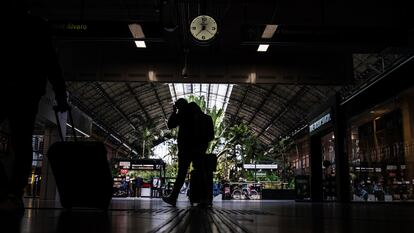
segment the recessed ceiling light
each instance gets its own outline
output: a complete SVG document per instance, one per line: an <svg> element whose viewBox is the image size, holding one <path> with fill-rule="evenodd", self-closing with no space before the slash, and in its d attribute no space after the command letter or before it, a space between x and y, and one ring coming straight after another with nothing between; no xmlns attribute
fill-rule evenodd
<svg viewBox="0 0 414 233"><path fill-rule="evenodd" d="M145 41L135 41L136 46L139 48L146 48L146 46Z"/></svg>
<svg viewBox="0 0 414 233"><path fill-rule="evenodd" d="M130 24L128 25L131 32L134 38L139 39L145 38L145 37L144 33L140 24Z"/></svg>
<svg viewBox="0 0 414 233"><path fill-rule="evenodd" d="M269 44L260 44L257 50L259 52L266 52L269 46Z"/></svg>
<svg viewBox="0 0 414 233"><path fill-rule="evenodd" d="M278 25L266 25L266 26L263 32L262 37L262 38L267 39L268 39L272 38L274 34L278 27Z"/></svg>

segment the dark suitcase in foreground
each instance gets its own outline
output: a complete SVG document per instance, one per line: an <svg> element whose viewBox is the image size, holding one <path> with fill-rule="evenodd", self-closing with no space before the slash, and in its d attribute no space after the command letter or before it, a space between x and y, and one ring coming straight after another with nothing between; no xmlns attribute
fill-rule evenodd
<svg viewBox="0 0 414 233"><path fill-rule="evenodd" d="M48 156L52 170L54 174L60 197L61 205L65 208L70 209L75 207L84 208L92 208L107 209L111 200L113 192L113 181L112 176L107 158L107 150L102 142L83 141L81 142L73 141L67 142L62 140L53 144L48 151ZM73 121L70 115L71 122L73 126Z"/></svg>

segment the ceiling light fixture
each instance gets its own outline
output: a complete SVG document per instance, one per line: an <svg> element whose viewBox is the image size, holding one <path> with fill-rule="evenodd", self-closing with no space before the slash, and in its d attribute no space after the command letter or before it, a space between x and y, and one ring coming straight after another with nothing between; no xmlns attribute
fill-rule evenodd
<svg viewBox="0 0 414 233"><path fill-rule="evenodd" d="M257 50L259 52L266 52L269 46L269 44L260 44Z"/></svg>
<svg viewBox="0 0 414 233"><path fill-rule="evenodd" d="M133 23L135 24L129 24L128 26L134 39L144 39L145 37L145 35L140 24ZM136 40L135 43L138 48L146 48L146 45L144 40Z"/></svg>
<svg viewBox="0 0 414 233"><path fill-rule="evenodd" d="M150 70L148 73L149 82L150 81L156 81L156 75L154 71Z"/></svg>
<svg viewBox="0 0 414 233"><path fill-rule="evenodd" d="M146 46L145 41L135 41L136 47L141 48L146 48Z"/></svg>
<svg viewBox="0 0 414 233"><path fill-rule="evenodd" d="M278 27L278 25L273 25L267 24L265 28L261 37L261 38L265 39L269 39L272 38Z"/></svg>

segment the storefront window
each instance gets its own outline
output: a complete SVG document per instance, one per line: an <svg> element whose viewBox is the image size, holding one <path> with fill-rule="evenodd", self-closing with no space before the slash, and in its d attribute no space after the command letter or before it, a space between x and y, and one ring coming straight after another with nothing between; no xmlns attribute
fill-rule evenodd
<svg viewBox="0 0 414 233"><path fill-rule="evenodd" d="M310 152L309 143L309 138L310 137L306 136L305 137L295 140L295 143L291 150L289 154L289 158L291 165L291 166L294 170L294 175L310 175L310 171L309 156Z"/></svg>
<svg viewBox="0 0 414 233"><path fill-rule="evenodd" d="M321 138L321 143L323 167L323 190L324 200L336 200L336 192L335 169L335 145L334 147L335 140L334 133L330 132Z"/></svg>
<svg viewBox="0 0 414 233"><path fill-rule="evenodd" d="M414 104L412 96L413 90L412 90L397 97L391 101L380 105L374 108L369 110L352 120L348 129L348 143L349 159L351 178L351 185L352 199L355 201L390 201L413 200L414 168L413 134Z"/></svg>
<svg viewBox="0 0 414 233"><path fill-rule="evenodd" d="M41 172L43 160L43 152L44 142L43 135L33 135L32 138L32 150L33 148L32 157L32 167L31 174L28 179L28 184L25 191L25 196L30 197L36 197L40 196L41 178Z"/></svg>

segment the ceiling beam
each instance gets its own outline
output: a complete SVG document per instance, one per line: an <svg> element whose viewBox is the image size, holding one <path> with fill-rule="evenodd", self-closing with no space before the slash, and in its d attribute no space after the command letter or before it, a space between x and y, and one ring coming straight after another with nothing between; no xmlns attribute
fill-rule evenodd
<svg viewBox="0 0 414 233"><path fill-rule="evenodd" d="M238 108L237 106L237 111L235 115L233 115L230 126L234 124L245 101L247 95L249 91L249 90L251 87L249 84L245 89L242 99L239 103Z"/></svg>
<svg viewBox="0 0 414 233"><path fill-rule="evenodd" d="M225 105L228 99L228 93L230 88L230 84L227 84L226 92L224 97L223 106L222 104L222 109L224 109L224 105Z"/></svg>
<svg viewBox="0 0 414 233"><path fill-rule="evenodd" d="M290 107L300 112L295 115L301 116L305 116L309 113L307 111L301 108L296 105ZM280 99L284 102L288 102L289 100L281 95L275 92L271 92L271 95L273 95ZM263 90L266 90L263 86L259 85L254 86L257 87ZM296 114L296 111L295 112Z"/></svg>
<svg viewBox="0 0 414 233"><path fill-rule="evenodd" d="M139 99L134 91L134 90L129 83L125 83L126 86L129 92L133 97L137 103L140 108L144 113L147 121L151 123L150 124L155 126L153 119L152 119Z"/></svg>
<svg viewBox="0 0 414 233"><path fill-rule="evenodd" d="M270 84L268 83L285 84L340 85L349 84L352 80L352 57L348 54L338 54L326 53L322 54L296 53L286 53L274 55L270 54L245 53L223 54L218 53L212 54L194 53L188 63L188 78L182 80L180 71L182 68L181 57L177 55L169 55L154 53L148 53L148 51L131 51L120 48L116 50L92 45L88 49L73 47L60 49L60 60L65 71L64 75L66 81L107 81L120 82L124 81L149 82L148 74L151 70L154 74L151 81L161 83L242 83L246 84L253 83ZM250 78L253 72L256 78L254 80Z"/></svg>
<svg viewBox="0 0 414 233"><path fill-rule="evenodd" d="M133 124L130 118L124 113L122 109L119 108L113 100L104 89L98 82L94 82L94 85L99 92L110 105L129 125L133 130L134 131L140 132L139 128Z"/></svg>
<svg viewBox="0 0 414 233"><path fill-rule="evenodd" d="M151 86L153 91L154 91L156 99L157 99L158 103L159 104L163 114L164 119L166 120L168 119L165 111L161 101L157 90L154 84L154 83L151 82Z"/></svg>
<svg viewBox="0 0 414 233"><path fill-rule="evenodd" d="M254 119L255 119L256 115L260 112L262 108L270 97L277 85L275 84L273 84L271 88L272 89L269 89L262 101L256 109L254 114L252 116L248 122L249 126Z"/></svg>
<svg viewBox="0 0 414 233"><path fill-rule="evenodd" d="M210 90L211 84L208 84L207 100L207 107L206 105L207 109L209 109L210 94Z"/></svg>
<svg viewBox="0 0 414 233"><path fill-rule="evenodd" d="M268 128L274 124L277 121L295 104L308 90L306 86L302 86L289 101L284 104L284 108L283 108L275 114L274 115L267 125L263 128L262 129L258 136L261 136L266 130Z"/></svg>
<svg viewBox="0 0 414 233"><path fill-rule="evenodd" d="M108 138L111 134L113 135L122 141L119 145L122 145L122 143L128 144L129 147L132 148L128 140L126 139L121 135L113 128L101 120L95 112L84 104L83 104L81 100L74 96L71 96L70 99L71 99L71 103L78 107L80 110L88 114L92 119L92 121L101 126L107 131L107 134Z"/></svg>
<svg viewBox="0 0 414 233"><path fill-rule="evenodd" d="M176 91L175 84L173 84L175 83L171 84L173 88L174 100L176 101L178 99Z"/></svg>

